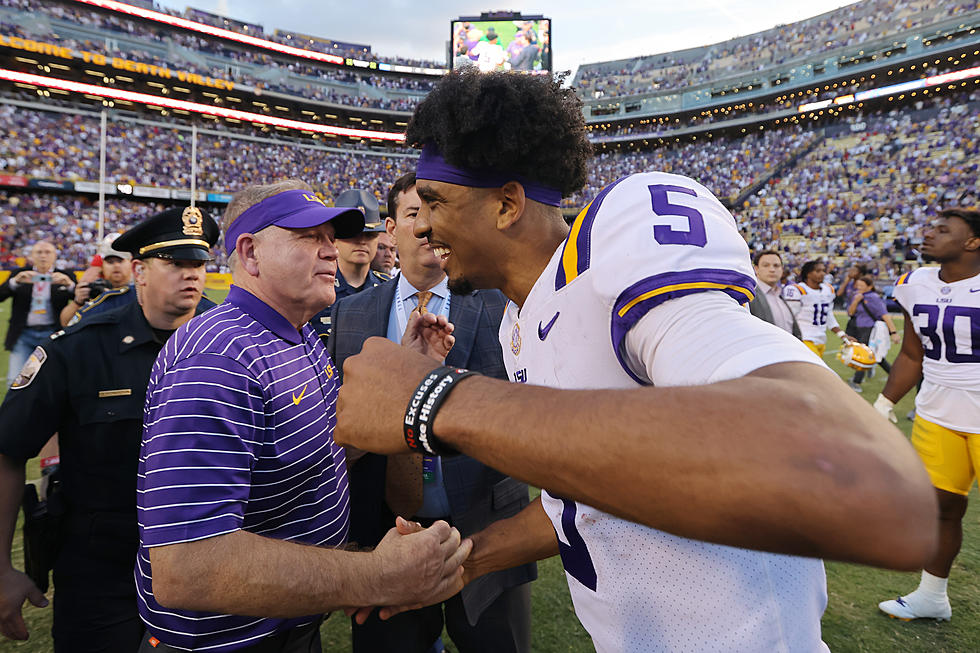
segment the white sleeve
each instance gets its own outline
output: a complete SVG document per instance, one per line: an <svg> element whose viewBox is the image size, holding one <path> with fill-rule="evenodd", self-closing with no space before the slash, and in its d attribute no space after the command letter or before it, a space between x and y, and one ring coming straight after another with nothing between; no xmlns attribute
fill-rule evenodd
<svg viewBox="0 0 980 653"><path fill-rule="evenodd" d="M833 305L831 305L831 309L828 313L827 320L827 329L832 331L836 328L837 330L841 328L838 322L833 309Z"/></svg>
<svg viewBox="0 0 980 653"><path fill-rule="evenodd" d="M795 319L798 316L802 309L802 296L798 288L793 285L786 285L781 294L782 298L786 303Z"/></svg>
<svg viewBox="0 0 980 653"><path fill-rule="evenodd" d="M631 328L624 341L624 359L638 377L657 386L699 385L737 378L765 366L782 362L805 362L827 367L816 355L789 333L751 315L730 298L719 293L697 293L665 302L645 315Z"/></svg>

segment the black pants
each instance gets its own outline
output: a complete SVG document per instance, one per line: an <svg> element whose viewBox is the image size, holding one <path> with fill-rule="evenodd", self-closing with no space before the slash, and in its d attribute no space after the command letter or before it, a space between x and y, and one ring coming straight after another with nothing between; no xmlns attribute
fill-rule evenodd
<svg viewBox="0 0 980 653"><path fill-rule="evenodd" d="M869 343L871 334L873 329L873 325L868 327L855 327L852 335L861 342L865 344ZM861 385L865 376L865 370L857 370L852 380L854 384ZM886 373L890 373L891 365L884 358L877 364L884 369Z"/></svg>
<svg viewBox="0 0 980 653"><path fill-rule="evenodd" d="M235 653L322 653L319 629L322 619L316 622L267 637L252 645L241 649L237 649ZM177 649L160 642L154 646L151 642L152 635L147 631L136 653L182 653L182 649Z"/></svg>
<svg viewBox="0 0 980 653"><path fill-rule="evenodd" d="M137 597L134 575L135 547L133 543L112 542L110 538L87 535L68 535L58 557L54 570L53 640L55 653L115 653L121 651L135 651L144 635L144 626L138 614Z"/></svg>
<svg viewBox="0 0 980 653"><path fill-rule="evenodd" d="M386 621L379 620L375 611L363 625L352 624L353 653L426 653L442 632L444 621L450 638L461 653L524 653L530 651L530 582L505 590L481 615L475 627L469 624L460 594L454 596L442 603L397 615Z"/></svg>

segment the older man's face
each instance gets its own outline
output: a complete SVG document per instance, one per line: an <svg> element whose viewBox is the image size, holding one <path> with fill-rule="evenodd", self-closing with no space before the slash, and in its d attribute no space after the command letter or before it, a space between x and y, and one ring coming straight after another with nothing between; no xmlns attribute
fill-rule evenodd
<svg viewBox="0 0 980 653"><path fill-rule="evenodd" d="M55 248L51 243L45 242L39 242L32 247L30 259L35 268L42 273L52 271L57 257L57 252Z"/></svg>
<svg viewBox="0 0 980 653"><path fill-rule="evenodd" d="M309 315L308 319L334 302L336 297L335 288L338 252L335 242L334 226L328 222L318 226L304 229L287 229L271 225L257 234L255 252L258 268L258 274L255 280L274 308L284 314L300 313Z"/></svg>

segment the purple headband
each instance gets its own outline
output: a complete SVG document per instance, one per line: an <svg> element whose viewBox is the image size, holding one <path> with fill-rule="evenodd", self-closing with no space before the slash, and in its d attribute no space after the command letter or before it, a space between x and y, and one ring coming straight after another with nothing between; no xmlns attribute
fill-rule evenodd
<svg viewBox="0 0 980 653"><path fill-rule="evenodd" d="M452 165L445 160L435 145L426 143L417 162L416 178L479 188L489 188L500 187L511 181L517 181L523 186L526 197L543 204L559 207L562 198L559 190L531 181L520 175L490 171L459 168Z"/></svg>
<svg viewBox="0 0 980 653"><path fill-rule="evenodd" d="M227 229L224 242L226 254L231 254L235 249L238 237L244 233L256 233L269 226L273 225L285 228L305 228L314 227L329 221L335 224L335 238L349 238L361 233L364 227L364 215L358 208L344 207L329 207L319 198L311 192L302 190L287 190L267 198L246 209Z"/></svg>

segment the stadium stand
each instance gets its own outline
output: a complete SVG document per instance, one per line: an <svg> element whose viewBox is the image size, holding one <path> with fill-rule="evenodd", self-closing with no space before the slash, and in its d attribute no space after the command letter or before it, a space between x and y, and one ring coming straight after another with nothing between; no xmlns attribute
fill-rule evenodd
<svg viewBox="0 0 980 653"><path fill-rule="evenodd" d="M890 36L900 32L929 25L977 8L976 1L962 0L958 2L938 3L928 0L864 0L812 18L723 42L677 52L639 57L634 59L588 64L578 68L574 83L585 97L610 97L694 87L735 74L765 69Z"/></svg>

